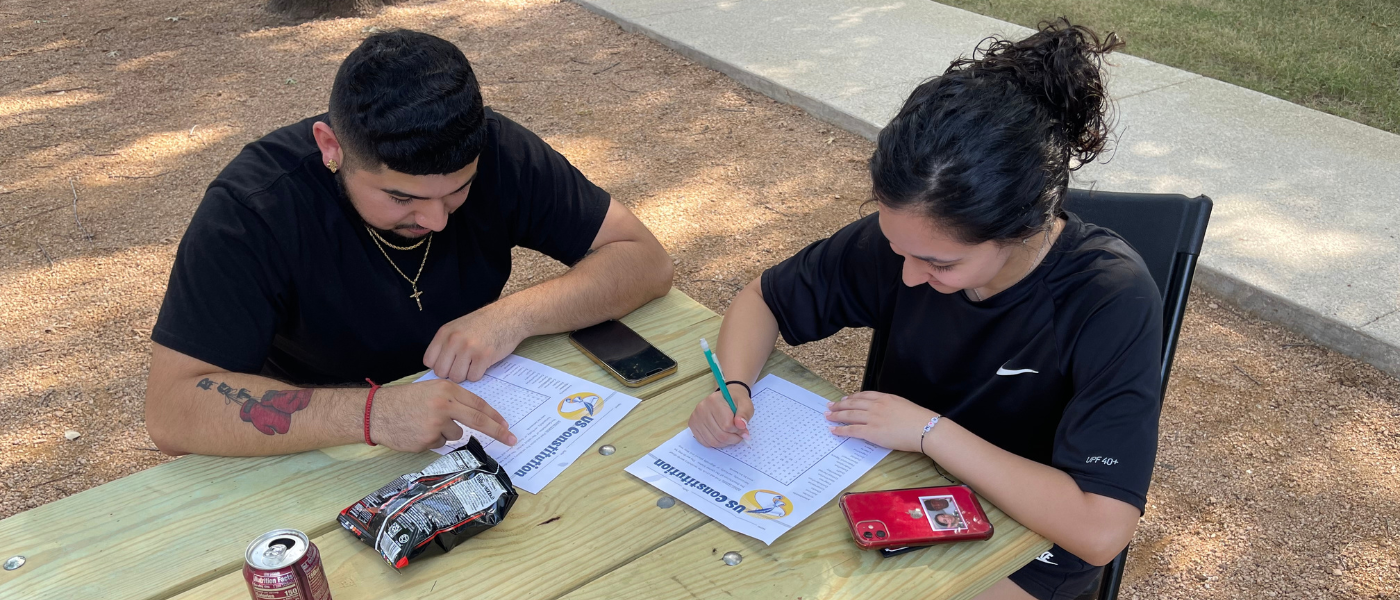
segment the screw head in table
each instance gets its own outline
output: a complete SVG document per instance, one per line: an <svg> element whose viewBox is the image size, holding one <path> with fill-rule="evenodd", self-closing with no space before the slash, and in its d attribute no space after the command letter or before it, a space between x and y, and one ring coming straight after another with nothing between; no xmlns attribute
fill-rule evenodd
<svg viewBox="0 0 1400 600"><path fill-rule="evenodd" d="M26 562L26 558L20 554L15 556L11 557L4 562L3 568L7 571L13 571L23 566Z"/></svg>

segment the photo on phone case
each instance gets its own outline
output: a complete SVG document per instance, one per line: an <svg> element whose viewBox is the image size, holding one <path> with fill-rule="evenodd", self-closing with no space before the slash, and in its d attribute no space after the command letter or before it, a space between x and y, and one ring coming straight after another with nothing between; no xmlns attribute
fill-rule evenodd
<svg viewBox="0 0 1400 600"><path fill-rule="evenodd" d="M919 499L924 508L925 515L934 531L959 531L967 529L966 523L954 497L949 495L919 497Z"/></svg>

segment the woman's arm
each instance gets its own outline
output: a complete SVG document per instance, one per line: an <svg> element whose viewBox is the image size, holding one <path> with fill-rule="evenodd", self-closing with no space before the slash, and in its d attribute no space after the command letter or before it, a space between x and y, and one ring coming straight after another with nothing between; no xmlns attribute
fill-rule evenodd
<svg viewBox="0 0 1400 600"><path fill-rule="evenodd" d="M1120 500L1082 491L1072 477L1063 471L1022 457L997 447L950 420L941 419L924 441L924 453L1017 521L1089 563L1098 566L1107 564L1130 542L1140 516L1138 508Z"/></svg>
<svg viewBox="0 0 1400 600"><path fill-rule="evenodd" d="M1063 471L1019 456L995 446L947 418L943 418L921 439L923 427L936 413L898 396L876 392L861 392L834 403L827 415L828 420L847 424L833 427L834 434L860 438L894 450L922 452L1017 521L1091 564L1104 565L1111 561L1130 541L1139 519L1139 510L1126 502L1082 491L1072 477Z"/></svg>
<svg viewBox="0 0 1400 600"><path fill-rule="evenodd" d="M717 346L717 356L727 380L741 380L752 387L774 348L779 333L776 319L763 298L761 287L761 278L755 278L733 300L723 319Z"/></svg>
<svg viewBox="0 0 1400 600"><path fill-rule="evenodd" d="M778 334L778 323L762 296L760 278L755 278L733 300L724 317L716 350L716 356L727 380L739 380L752 387L774 347ZM743 387L728 386L739 412L732 412L720 391L711 393L697 405L690 418L689 425L698 442L709 447L722 447L740 442L747 433L747 423L753 414L753 404Z"/></svg>
<svg viewBox="0 0 1400 600"><path fill-rule="evenodd" d="M901 261L880 232L877 216L872 214L842 228L829 238L812 243L750 282L733 300L724 317L717 351L726 379L753 385L769 356L780 332L787 343L795 345L822 339L848 327L877 327L893 309L893 295L900 284ZM721 394L713 393L699 403L689 422L697 440L708 447L722 447L740 442L747 433L747 424L753 413L752 401L741 387L729 386L738 414L730 409Z"/></svg>

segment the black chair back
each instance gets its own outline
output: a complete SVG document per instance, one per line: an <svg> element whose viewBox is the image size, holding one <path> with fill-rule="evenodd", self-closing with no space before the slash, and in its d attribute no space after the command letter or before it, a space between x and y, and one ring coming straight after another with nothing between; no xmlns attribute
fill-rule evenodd
<svg viewBox="0 0 1400 600"><path fill-rule="evenodd" d="M1092 190L1070 189L1064 209L1077 215L1084 221L1112 230L1128 242L1142 257L1161 293L1164 319L1161 381L1164 398L1197 259L1200 254L1213 203L1206 195L1193 198L1174 194L1115 193ZM869 352L862 389L875 389L889 332L876 329ZM1099 600L1116 600L1127 555L1127 548L1105 568L1097 594Z"/></svg>
<svg viewBox="0 0 1400 600"><path fill-rule="evenodd" d="M1126 240L1142 257L1162 295L1164 326L1161 381L1164 398L1196 263L1202 247L1213 203L1206 195L1190 198L1181 195L1117 193L1088 190L1071 190L1064 206L1086 222L1110 229ZM1098 588L1097 599L1117 600L1128 551L1126 547L1105 569Z"/></svg>
<svg viewBox="0 0 1400 600"><path fill-rule="evenodd" d="M1085 221L1112 230L1128 242L1141 255L1162 295L1164 323L1163 338L1162 391L1164 396L1173 359L1197 258L1200 254L1213 202L1206 196L1191 198L1182 195L1121 193L1071 189L1064 207Z"/></svg>

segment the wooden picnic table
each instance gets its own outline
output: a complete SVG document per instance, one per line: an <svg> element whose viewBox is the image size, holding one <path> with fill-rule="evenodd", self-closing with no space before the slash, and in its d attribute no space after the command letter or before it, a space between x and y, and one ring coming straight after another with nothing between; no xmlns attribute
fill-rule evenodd
<svg viewBox="0 0 1400 600"><path fill-rule="evenodd" d="M0 598L37 599L245 600L249 596L240 570L245 546L258 535L276 528L296 528L308 534L320 548L335 600L442 597L503 598L648 598L695 597L780 598L874 597L970 598L1049 548L1051 544L983 501L997 532L990 541L949 544L886 559L856 548L834 501L770 546L730 531L683 503L660 509L662 493L622 469L682 430L696 401L714 389L703 358L695 348L698 337L716 338L721 318L677 290L626 316L623 321L679 362L678 373L640 388L624 388L570 345L562 334L532 338L517 348L519 354L645 400L598 442L617 448L609 457L589 450L538 495L522 494L503 523L445 554L433 549L399 572L336 523L337 512L396 477L425 467L438 455L398 453L382 447L344 446L280 457L242 458L187 456L0 521L0 559L24 555L28 562L15 571L0 571ZM896 452L856 482L852 490L876 490L946 484L925 457ZM833 400L842 393L779 351L772 354L765 369ZM727 567L720 557L729 550L742 553L741 564Z"/></svg>

